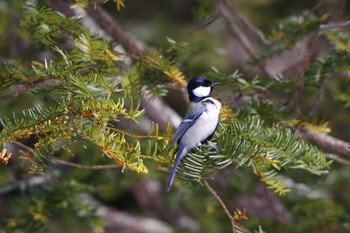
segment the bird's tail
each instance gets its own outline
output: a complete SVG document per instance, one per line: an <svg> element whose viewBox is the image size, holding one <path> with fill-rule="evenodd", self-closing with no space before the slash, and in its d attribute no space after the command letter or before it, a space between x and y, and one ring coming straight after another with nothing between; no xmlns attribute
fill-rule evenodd
<svg viewBox="0 0 350 233"><path fill-rule="evenodd" d="M188 148L182 145L179 145L179 147L177 153L176 159L174 163L171 171L166 184L166 191L170 191L171 186L175 177L176 171L177 168L179 164L181 159L187 154L188 150Z"/></svg>

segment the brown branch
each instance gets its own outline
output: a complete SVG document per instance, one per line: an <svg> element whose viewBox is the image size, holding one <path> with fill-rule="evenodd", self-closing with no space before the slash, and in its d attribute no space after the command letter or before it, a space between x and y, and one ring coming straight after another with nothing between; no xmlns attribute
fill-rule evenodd
<svg viewBox="0 0 350 233"><path fill-rule="evenodd" d="M71 17L75 16L75 12L70 8L71 4L67 2L59 0L46 0L46 2L52 9L61 13L67 17Z"/></svg>
<svg viewBox="0 0 350 233"><path fill-rule="evenodd" d="M99 165L84 165L70 162L56 158L52 158L51 156L53 162L55 162L59 164L67 166L81 169L96 170L107 170L111 169L122 168L122 166L117 164L113 164Z"/></svg>
<svg viewBox="0 0 350 233"><path fill-rule="evenodd" d="M330 159L342 164L349 166L350 166L350 161L342 158L337 155L329 153L325 153L325 156Z"/></svg>
<svg viewBox="0 0 350 233"><path fill-rule="evenodd" d="M350 21L346 21L344 22L336 23L326 24L322 24L319 26L319 30L326 30L339 28L348 27L350 26Z"/></svg>
<svg viewBox="0 0 350 233"><path fill-rule="evenodd" d="M123 229L127 231L131 231L136 233L149 232L154 232L165 233L172 232L171 227L166 223L157 219L131 215L131 214L123 212L102 204L95 200L90 194L86 193L80 193L80 199L88 204L96 207L96 214L106 220L107 233L108 229L112 231L116 229L120 230ZM55 177L59 176L59 174L51 173L53 174L47 175L33 176L29 178L24 180L20 180L0 188L0 195L4 195L18 190L25 190L29 187L41 186L49 183L53 181Z"/></svg>
<svg viewBox="0 0 350 233"><path fill-rule="evenodd" d="M95 206L96 211L95 214L105 219L106 225L106 232L132 232L136 233L153 232L166 233L173 232L173 230L167 223L157 219L144 217L133 215L129 213L124 212L103 204L96 200L94 197L87 193L83 193L79 196L81 196L81 200L87 203L87 204Z"/></svg>
<svg viewBox="0 0 350 233"><path fill-rule="evenodd" d="M134 37L124 31L120 25L116 22L114 18L107 13L102 7L98 6L89 6L86 10L90 17L92 17L98 25L99 25L115 40L120 43L128 50L134 52L140 53L144 51L145 49L145 45Z"/></svg>
<svg viewBox="0 0 350 233"><path fill-rule="evenodd" d="M203 183L207 190L213 195L215 199L219 202L228 218L230 219L232 226L233 233L235 233L235 221L230 213L222 199L221 199L215 191L209 184L205 179L203 182Z"/></svg>
<svg viewBox="0 0 350 233"><path fill-rule="evenodd" d="M109 15L101 6L97 5L93 5L88 7L85 9L89 16L94 19L95 22L116 41L123 45L127 50L134 52L140 53L144 51L145 47L144 43L140 41L134 37L124 31L120 25L116 22L114 18ZM69 7L74 3L72 2L67 3L61 0L52 1L54 0L46 0L47 4L53 9L60 12L68 17L72 17L77 14Z"/></svg>
<svg viewBox="0 0 350 233"><path fill-rule="evenodd" d="M237 10L234 8L233 3L231 0L225 0L226 5L230 8L229 9L232 13L243 25L243 27L251 32L250 34L251 34L258 39L260 45L267 45L268 43L263 32L258 28L253 25L246 17Z"/></svg>
<svg viewBox="0 0 350 233"><path fill-rule="evenodd" d="M305 72L310 63L316 47L317 43L319 40L320 36L318 30L312 37L308 43L308 46L302 60L298 65L300 66L299 74L298 76L299 78L303 78ZM290 94L290 96L284 105L288 105L293 99L297 104L298 102L299 96L300 96L304 89L306 81L301 82L303 83L299 83L295 90ZM296 106L296 110L299 116L301 113L300 106L298 105Z"/></svg>
<svg viewBox="0 0 350 233"><path fill-rule="evenodd" d="M229 218L232 225L232 229L233 233L237 232L236 231L236 228L246 233L250 233L250 231L237 223L235 221L227 207L223 201L220 197L215 191L209 184L206 180L202 180L203 183L206 188L220 204L228 218Z"/></svg>
<svg viewBox="0 0 350 233"><path fill-rule="evenodd" d="M45 80L38 80L32 83L28 83L16 84L11 85L8 89L9 89L9 93L4 95L1 95L0 98L3 100L7 100L17 96L25 92L33 89L40 88L45 86L54 85L58 85L62 82L56 79L47 79Z"/></svg>
<svg viewBox="0 0 350 233"><path fill-rule="evenodd" d="M219 16L222 18L225 24L228 31L231 35L234 38L240 43L242 47L247 53L251 58L253 60L257 60L256 54L257 52L255 47L250 41L246 35L246 34L242 32L240 28L235 25L230 18L229 13L227 10L228 6L224 4L224 0L215 0L214 3ZM265 68L261 64L257 64L258 68L265 74L266 74L266 72Z"/></svg>
<svg viewBox="0 0 350 233"><path fill-rule="evenodd" d="M327 85L329 80L330 80L331 76L329 73L325 78L320 87L315 97L314 103L312 108L309 114L309 117L312 118L315 113L319 108L322 100L324 91Z"/></svg>
<svg viewBox="0 0 350 233"><path fill-rule="evenodd" d="M169 106L162 98L152 98L152 95L150 91L145 88L142 89L144 89L143 94L141 100L141 104L142 108L144 108L150 118L158 124L161 131L165 131L169 122L171 123L171 125L177 128L180 124L182 120L180 116L171 108Z"/></svg>
<svg viewBox="0 0 350 233"><path fill-rule="evenodd" d="M49 175L45 175L33 176L25 180L20 180L13 183L10 183L5 186L0 188L0 195L3 195L9 193L13 191L20 190L24 190L28 187L43 185L53 180L54 173L53 173Z"/></svg>
<svg viewBox="0 0 350 233"><path fill-rule="evenodd" d="M299 135L303 138L312 140L313 141L317 144L325 148L350 156L350 145L349 143L326 134L311 131L305 128L300 127L298 130Z"/></svg>
<svg viewBox="0 0 350 233"><path fill-rule="evenodd" d="M83 169L97 170L101 170L112 169L120 168L123 166L116 164L98 165L83 165L70 162L55 158L51 156L52 161L62 165L66 165L66 166L78 168ZM36 150L20 142L16 141L12 141L12 143L17 145L23 148L32 153Z"/></svg>
<svg viewBox="0 0 350 233"><path fill-rule="evenodd" d="M159 139L157 140L165 139L165 138L161 136L149 135L138 135L130 133L127 132L120 129L114 128L112 127L108 127L109 130L121 133L134 138L141 139Z"/></svg>
<svg viewBox="0 0 350 233"><path fill-rule="evenodd" d="M331 200L331 196L329 194L317 189L318 188L313 187L303 183L297 183L296 181L289 177L287 176L281 175L277 177L282 180L282 181L285 185L286 188L291 189L296 192L307 197L311 199L322 199Z"/></svg>

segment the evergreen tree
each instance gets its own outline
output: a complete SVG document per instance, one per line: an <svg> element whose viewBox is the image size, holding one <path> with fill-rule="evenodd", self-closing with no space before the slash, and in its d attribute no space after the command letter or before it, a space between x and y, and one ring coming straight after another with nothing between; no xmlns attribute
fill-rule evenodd
<svg viewBox="0 0 350 233"><path fill-rule="evenodd" d="M350 25L349 21L333 23L334 19L342 16L336 5L328 5L322 2L310 10L283 19L265 36L227 0L199 1L190 3L195 21L204 23L198 32L192 30L190 39L172 39L162 35L160 44L152 48L124 31L117 22L127 19L129 2L124 0L106 1L91 0L67 1L4 1L0 29L4 32L1 44L0 93L1 103L0 160L4 165L1 169L1 202L6 203L1 219L2 232L23 232L54 231L56 224L73 222L72 232L85 225L95 232L104 232L116 225L120 232L172 232L170 225L183 232L288 232L349 232L348 191L340 189L342 193L332 198L347 179L346 167L350 162L339 155L350 155L350 148L342 124L346 124L350 99L347 93L348 86L349 36L345 28ZM214 94L223 104L219 126L212 141L219 149L199 148L193 150L181 161L173 191L167 195L163 190L164 183L174 159L174 153L167 151L174 129L178 125L179 117L171 107L185 109L185 88L188 78L194 74L201 75L225 85L217 88ZM205 28L216 27L212 24L220 25L220 30L226 33L219 43L226 43L232 59L223 58L220 62L227 65L198 67L196 55L213 49L205 43L215 43L216 37L207 38ZM142 211L144 215L155 217L156 230L152 231L146 221L129 214ZM115 213L124 216L116 207L130 210L122 223L111 217ZM191 215L188 225L181 223L179 218ZM11 51L13 40L18 40L17 51ZM259 210L253 200L263 203ZM136 219L139 225L128 223ZM154 9L161 7L158 1Z"/></svg>

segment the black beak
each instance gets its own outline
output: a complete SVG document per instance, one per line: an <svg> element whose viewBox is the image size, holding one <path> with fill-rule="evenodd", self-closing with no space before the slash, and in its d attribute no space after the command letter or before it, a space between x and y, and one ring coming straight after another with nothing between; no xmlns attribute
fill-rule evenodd
<svg viewBox="0 0 350 233"><path fill-rule="evenodd" d="M213 82L211 86L212 87L213 87L220 84L221 83Z"/></svg>

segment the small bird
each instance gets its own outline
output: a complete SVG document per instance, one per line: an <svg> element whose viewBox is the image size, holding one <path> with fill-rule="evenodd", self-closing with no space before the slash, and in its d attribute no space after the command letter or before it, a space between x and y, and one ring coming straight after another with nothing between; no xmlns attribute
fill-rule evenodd
<svg viewBox="0 0 350 233"><path fill-rule="evenodd" d="M202 144L211 139L217 127L221 108L221 103L217 100L211 97L210 97L214 86L218 84L203 77L195 77L190 80L187 86L188 96L190 101L190 105L187 114L175 133L168 150L169 152L173 147L176 142L177 144L177 155L168 179L166 186L166 190L169 191L173 182L177 168L182 158L193 148L199 146L205 146ZM216 147L211 148L217 149Z"/></svg>

